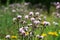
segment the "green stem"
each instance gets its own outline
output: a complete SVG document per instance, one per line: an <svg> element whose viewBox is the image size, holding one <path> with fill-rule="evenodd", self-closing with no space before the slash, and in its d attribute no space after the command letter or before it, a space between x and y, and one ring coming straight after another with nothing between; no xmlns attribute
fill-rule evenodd
<svg viewBox="0 0 60 40"><path fill-rule="evenodd" d="M44 31L45 27L42 27L42 32L41 30L40 36Z"/></svg>
<svg viewBox="0 0 60 40"><path fill-rule="evenodd" d="M8 7L10 0L7 0L6 6L7 5Z"/></svg>
<svg viewBox="0 0 60 40"><path fill-rule="evenodd" d="M15 3L17 3L17 0L15 0Z"/></svg>
<svg viewBox="0 0 60 40"><path fill-rule="evenodd" d="M0 7L1 5L1 0L0 1Z"/></svg>
<svg viewBox="0 0 60 40"><path fill-rule="evenodd" d="M20 39L19 27L19 21L17 21L17 28L18 38Z"/></svg>
<svg viewBox="0 0 60 40"><path fill-rule="evenodd" d="M23 4L25 1L26 0L23 0Z"/></svg>

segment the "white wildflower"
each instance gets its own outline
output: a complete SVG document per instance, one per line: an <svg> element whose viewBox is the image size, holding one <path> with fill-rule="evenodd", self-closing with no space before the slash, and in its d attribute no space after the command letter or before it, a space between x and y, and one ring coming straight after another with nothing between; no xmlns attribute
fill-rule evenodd
<svg viewBox="0 0 60 40"><path fill-rule="evenodd" d="M39 37L39 35L36 35L36 37Z"/></svg>
<svg viewBox="0 0 60 40"><path fill-rule="evenodd" d="M57 22L53 22L54 25L58 25L58 23Z"/></svg>
<svg viewBox="0 0 60 40"><path fill-rule="evenodd" d="M40 17L43 17L42 13L41 15L40 13Z"/></svg>
<svg viewBox="0 0 60 40"><path fill-rule="evenodd" d="M46 16L44 16L44 19L46 19Z"/></svg>

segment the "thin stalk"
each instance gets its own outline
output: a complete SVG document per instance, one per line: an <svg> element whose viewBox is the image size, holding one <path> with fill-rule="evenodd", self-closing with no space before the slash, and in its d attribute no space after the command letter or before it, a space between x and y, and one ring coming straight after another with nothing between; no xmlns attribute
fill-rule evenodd
<svg viewBox="0 0 60 40"><path fill-rule="evenodd" d="M17 3L17 0L15 0L15 3Z"/></svg>
<svg viewBox="0 0 60 40"><path fill-rule="evenodd" d="M0 1L0 7L1 5L1 0Z"/></svg>
<svg viewBox="0 0 60 40"><path fill-rule="evenodd" d="M6 6L7 5L8 6L10 2L10 0L7 0Z"/></svg>
<svg viewBox="0 0 60 40"><path fill-rule="evenodd" d="M23 0L23 4L25 1L26 0Z"/></svg>
<svg viewBox="0 0 60 40"><path fill-rule="evenodd" d="M18 37L20 40L19 36L20 38L19 33L19 20L17 23L17 29L18 33L17 31L18 35Z"/></svg>
<svg viewBox="0 0 60 40"><path fill-rule="evenodd" d="M42 32L41 30L40 36L44 31L45 27L42 27Z"/></svg>

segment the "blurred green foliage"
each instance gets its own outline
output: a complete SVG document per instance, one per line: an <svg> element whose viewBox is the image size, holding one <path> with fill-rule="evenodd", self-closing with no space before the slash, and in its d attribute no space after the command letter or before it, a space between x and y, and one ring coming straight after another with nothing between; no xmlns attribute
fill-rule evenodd
<svg viewBox="0 0 60 40"><path fill-rule="evenodd" d="M16 3L28 2L29 2L33 5L40 3L43 5L45 5L48 12L49 14L50 6L51 6L50 2L58 2L59 1L60 3L60 0L0 0L0 5L7 5L8 7L9 4Z"/></svg>
<svg viewBox="0 0 60 40"><path fill-rule="evenodd" d="M9 3L13 3L17 2L15 3L19 2L20 3L24 1L27 2L31 2L33 4L41 3L45 4L51 2L56 2L60 1L60 0L9 0ZM7 1L8 3L8 0L0 0L1 5L2 4L6 4Z"/></svg>

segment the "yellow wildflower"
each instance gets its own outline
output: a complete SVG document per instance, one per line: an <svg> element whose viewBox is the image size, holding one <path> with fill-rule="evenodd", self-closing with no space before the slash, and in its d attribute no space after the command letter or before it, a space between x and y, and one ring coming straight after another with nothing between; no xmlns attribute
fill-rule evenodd
<svg viewBox="0 0 60 40"><path fill-rule="evenodd" d="M53 32L48 32L48 34L53 35Z"/></svg>
<svg viewBox="0 0 60 40"><path fill-rule="evenodd" d="M48 34L55 36L58 36L57 32L49 32Z"/></svg>
<svg viewBox="0 0 60 40"><path fill-rule="evenodd" d="M18 37L16 36L11 36L12 39L16 39Z"/></svg>
<svg viewBox="0 0 60 40"><path fill-rule="evenodd" d="M52 33L56 36L58 36L57 32L54 32Z"/></svg>
<svg viewBox="0 0 60 40"><path fill-rule="evenodd" d="M28 34L29 36L29 32L25 32L26 37Z"/></svg>
<svg viewBox="0 0 60 40"><path fill-rule="evenodd" d="M44 37L48 35L43 33L44 34L40 35Z"/></svg>

